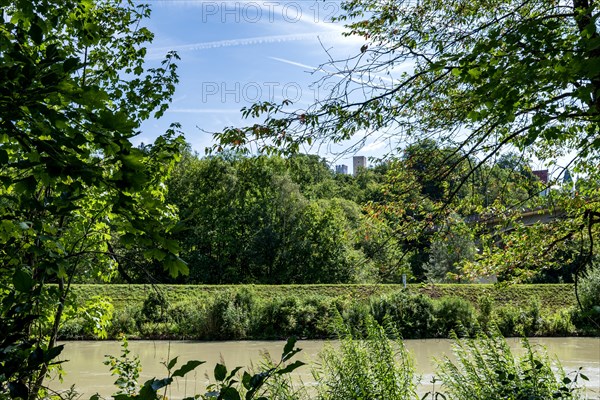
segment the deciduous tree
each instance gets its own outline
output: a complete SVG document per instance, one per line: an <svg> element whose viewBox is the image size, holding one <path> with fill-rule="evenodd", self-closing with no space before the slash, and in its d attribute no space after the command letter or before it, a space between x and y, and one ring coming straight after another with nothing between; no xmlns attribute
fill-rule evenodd
<svg viewBox="0 0 600 400"><path fill-rule="evenodd" d="M108 280L118 266L110 242L117 237L126 245L136 243L147 248L146 255L158 259L174 276L187 270L177 256L177 244L163 235L174 226L175 210L164 204L164 177L169 171L181 145L174 128L150 146L139 149L132 144L143 120L164 114L177 82L175 54L169 53L160 65L151 68L145 64L146 44L152 40L152 34L140 24L150 13L148 6L114 0L0 0L0 261L0 331L0 396L8 395L12 398L37 398L49 367L62 348L56 345L56 336L70 292L70 284L77 275L97 276Z"/></svg>
<svg viewBox="0 0 600 400"><path fill-rule="evenodd" d="M586 179L597 175L600 146L600 36L598 32L599 2L587 0L483 0L471 1L347 0L342 3L343 14L337 19L346 23L347 34L364 39L364 44L353 58L328 63L324 69L336 71L320 82L334 88L329 97L305 109L294 109L287 100L281 104L259 103L243 111L246 116L264 116L264 122L243 128L228 128L216 135L217 145L256 146L259 151L293 152L303 144L321 141L340 142L352 139L359 143L367 139L385 140L403 147L412 141L432 138L477 161L449 195L455 196L477 171L503 152L517 150L528 159L534 157L551 165L560 157L569 157L569 169ZM505 240L506 249L511 256L500 260L503 269L521 266L538 269L551 263L555 253L564 251L570 239L586 244L584 259L590 261L600 213L597 191L590 189L575 196L555 193L551 205L564 216L554 223L524 228L516 216L521 206L487 210L511 227L515 240ZM492 258L487 254L482 260L490 273ZM527 238L536 240L528 244L522 241ZM514 249L509 243L520 243Z"/></svg>

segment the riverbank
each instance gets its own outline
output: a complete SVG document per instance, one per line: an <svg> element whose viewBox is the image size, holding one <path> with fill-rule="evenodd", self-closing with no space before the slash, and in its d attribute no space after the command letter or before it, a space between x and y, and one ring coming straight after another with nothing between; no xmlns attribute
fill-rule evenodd
<svg viewBox="0 0 600 400"><path fill-rule="evenodd" d="M93 339L104 326L105 338L117 338L122 332L131 338L146 339L229 340L252 339L282 339L292 336L308 339L336 338L341 329L349 329L359 336L364 329L365 321L372 315L379 323L392 325L406 338L446 338L452 330L463 336L472 336L478 330L496 324L504 336L574 336L599 334L578 313L572 285L515 285L504 287L492 285L454 285L410 285L404 290L401 285L287 285L211 286L169 285L152 287L145 285L76 285L73 290L79 303L71 312L60 333L61 339Z"/></svg>

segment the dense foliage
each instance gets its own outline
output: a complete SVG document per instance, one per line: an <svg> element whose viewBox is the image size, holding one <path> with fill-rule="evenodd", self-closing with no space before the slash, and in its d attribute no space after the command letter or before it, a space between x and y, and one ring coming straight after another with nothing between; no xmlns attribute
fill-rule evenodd
<svg viewBox="0 0 600 400"><path fill-rule="evenodd" d="M151 67L144 63L145 45L152 40L152 33L139 25L149 14L148 6L114 0L16 1L1 0L0 5L0 239L0 329L0 397L37 399L49 368L63 347L56 345L57 332L70 302L70 284L79 276L109 279L119 266L112 248L117 236L124 247L135 241L142 248L151 250L147 255L162 260L162 266L174 276L186 270L185 265L177 256L177 244L165 237L175 223L174 209L164 204L164 178L172 167L181 146L181 140L173 130L157 138L154 145L136 149L132 143L143 120L163 114L172 96L177 79L174 54L168 54L161 64Z"/></svg>
<svg viewBox="0 0 600 400"><path fill-rule="evenodd" d="M454 151L439 154L442 160L434 171L439 183L450 179L445 195L418 213L444 221L449 211L459 212L465 204L454 204L477 174L491 161L514 150L524 160L536 159L556 169L548 187L576 173L579 177L576 193L566 190L556 195L547 207L562 217L548 224L524 225L517 219L524 206L518 200L500 205L486 201L478 213L489 216L488 222L497 228L482 237L479 248L483 256L466 268L466 272L475 275L503 274L509 279L525 279L550 266L575 261L574 272L582 272L591 263L600 220L598 174L600 102L598 2L585 0L555 1L548 0L446 1L348 0L342 2L342 14L335 19L346 23L346 34L365 41L356 55L346 60L331 59L330 71L337 71L319 81L323 88L332 88L328 96L305 108L295 108L287 99L280 104L258 103L245 110L242 115L263 121L246 127L228 127L215 135L215 150L231 147L268 153L295 153L302 144L379 141L396 146L395 155L409 145L433 139ZM404 232L422 231L423 219L402 220L398 229ZM442 188L434 179L424 193ZM503 233L504 239L499 243L496 233ZM409 186L400 193L411 193Z"/></svg>
<svg viewBox="0 0 600 400"><path fill-rule="evenodd" d="M303 286L166 286L159 292L135 285L102 285L93 290L87 284L76 288L80 299L90 298L96 292L106 293L103 301L113 304L112 316L103 328L109 338L116 338L123 333L130 337L148 339L232 340L246 339L283 339L293 335L302 338L335 338L339 332L338 321L342 320L355 335L364 335L368 320L373 319L392 327L404 338L446 338L452 330L462 336L473 336L479 328L486 329L494 325L506 336L543 336L598 335L598 328L580 314L570 285L531 285L498 289L490 285L473 285L453 284L419 288L416 284L405 290L397 287L365 285ZM60 337L64 339L91 339L97 335L86 316L93 311L82 306L79 312L72 313L61 329Z"/></svg>
<svg viewBox="0 0 600 400"><path fill-rule="evenodd" d="M148 263L143 261L143 249L123 249L124 259L121 278L129 282L147 282L149 276L161 282L197 283L319 283L400 282L404 273L411 280L440 282L464 279L463 267L466 263L478 261L478 248L492 236L480 211L490 205L504 209L517 201L527 208L544 207L552 203L552 196L534 196L542 187L542 183L532 174L529 165L514 154L504 155L498 162L483 165L455 197L455 206L442 215L435 213L468 172L466 160L464 172L455 171L442 181L435 176L445 156L457 150L428 140L407 148L400 158L374 162L374 167L360 170L355 176L334 173L325 160L317 156L300 154L285 158L274 156L248 157L232 153L202 158L187 152L168 181L167 201L177 207L180 220L178 230L169 237L181 246L181 256L188 264L190 274L175 281L165 273L161 262ZM571 281L572 268L565 268L551 277L537 276L538 281L549 279Z"/></svg>

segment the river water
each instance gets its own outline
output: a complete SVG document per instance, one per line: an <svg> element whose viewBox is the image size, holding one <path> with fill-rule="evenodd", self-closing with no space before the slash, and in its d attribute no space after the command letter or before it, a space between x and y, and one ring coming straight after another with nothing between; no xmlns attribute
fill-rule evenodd
<svg viewBox="0 0 600 400"><path fill-rule="evenodd" d="M168 394L169 399L177 399L197 393L201 393L212 377L212 371L216 363L224 361L229 370L237 366L247 367L260 361L262 355L267 351L275 360L280 356L285 342L281 341L238 341L216 342L168 341L129 341L130 352L139 356L143 369L141 374L140 383L153 377L160 378L166 377L166 369L161 363L178 355L178 366L189 360L202 360L207 362L185 377L172 385ZM78 392L84 394L83 399L87 399L96 392L106 397L117 391L113 383L116 378L109 375L109 367L103 364L106 354L117 356L121 354L121 343L113 341L79 341L66 343L61 359L69 361L64 364L65 375L62 383L55 379L50 384L51 389L62 390L75 384ZM586 384L589 399L600 399L600 338L532 338L530 343L546 347L549 356L556 355L567 372L574 371L581 367L583 373L591 380ZM419 392L423 393L431 389L429 382L434 375L435 367L434 358L440 359L444 356L451 356L451 340L427 339L425 340L405 340L406 347L414 358L418 374L422 375ZM309 363L318 361L318 354L327 342L306 340L296 343L302 350L295 358ZM309 365L296 370L295 378L307 385L315 385ZM511 338L507 340L517 355L521 352L520 340Z"/></svg>

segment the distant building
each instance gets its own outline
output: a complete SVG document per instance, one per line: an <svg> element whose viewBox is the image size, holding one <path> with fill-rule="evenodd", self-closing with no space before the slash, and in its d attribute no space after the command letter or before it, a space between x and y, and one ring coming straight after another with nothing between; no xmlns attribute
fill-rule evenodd
<svg viewBox="0 0 600 400"><path fill-rule="evenodd" d="M355 176L357 175L360 168L366 168L367 166L367 161L365 156L354 156L353 159L353 175Z"/></svg>
<svg viewBox="0 0 600 400"><path fill-rule="evenodd" d="M348 166L346 165L337 165L336 164L335 169L336 174L342 174L347 175L348 173Z"/></svg>
<svg viewBox="0 0 600 400"><path fill-rule="evenodd" d="M567 169L565 169L563 177L563 184L568 186L570 185L572 186L574 181L569 170Z"/></svg>
<svg viewBox="0 0 600 400"><path fill-rule="evenodd" d="M546 185L548 184L549 178L549 172L546 168L545 170L535 170L531 172L540 179L540 181Z"/></svg>
<svg viewBox="0 0 600 400"><path fill-rule="evenodd" d="M535 170L531 172L545 185L545 188L539 193L543 196L544 196L548 195L549 191L548 183L549 181L549 173L548 169L544 169L546 170Z"/></svg>

